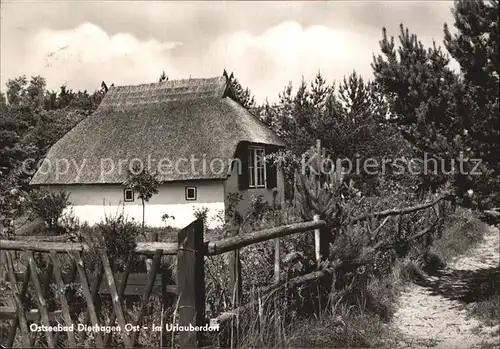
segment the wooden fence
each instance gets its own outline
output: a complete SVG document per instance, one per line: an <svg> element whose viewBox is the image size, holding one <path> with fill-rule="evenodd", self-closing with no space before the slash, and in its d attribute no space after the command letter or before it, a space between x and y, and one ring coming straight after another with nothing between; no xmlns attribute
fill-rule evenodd
<svg viewBox="0 0 500 349"><path fill-rule="evenodd" d="M0 309L1 317L13 319L6 345L12 347L18 327L21 332L24 346L32 347L35 339L28 326L31 321L47 326L53 324L56 317L62 318L67 327L75 323L70 304L65 294L65 283L76 282L81 284L86 303L85 321L94 326L100 326L96 304L98 293L110 293L114 310L107 326L118 324L123 329L128 322L124 314L124 296L128 294L143 295L138 317L133 324L141 327L150 295L156 289L162 290L164 306L168 307L172 297L167 297L167 293L176 293L180 326L205 326L208 322L205 316L205 257L231 252L229 265L230 279L230 289L234 291L234 309L220 314L216 320L222 325L253 304L239 304L242 298L239 250L247 246L272 239L276 240L275 282L260 291L263 301L276 291L286 287L291 288L333 273L342 263L321 269L321 259L328 253L331 234L327 229L327 223L315 216L313 221L291 224L226 238L218 241L204 241L204 226L202 220L197 220L178 232L178 243L158 242L138 243L134 254L153 256L151 268L143 278L131 273L131 255L123 273L114 273L105 251L99 251L103 269L103 276L107 282L103 284L87 273L82 260L82 254L90 248L84 243L45 241L0 240L0 251L5 254L7 274L14 296L15 308L4 307ZM315 231L315 250L319 270L280 283L279 239L285 236ZM429 203L407 208L382 211L359 216L335 228L345 228L374 219L383 220L371 233L374 237L392 216L399 221L400 216L428 209L434 212L435 222L421 231L414 233L410 240L419 238L431 232L443 219L443 203L447 198L441 197ZM166 285L161 276L160 263L162 255L171 255L177 257L177 285ZM197 348L203 341L203 332L183 331L179 333L181 348ZM33 312L23 306L23 300L26 295L29 281L33 283L40 311ZM49 285L54 280L61 309L49 312L46 299ZM48 254L51 263L44 274L38 274L34 256L35 252ZM15 271L12 255L16 251L23 251L28 262L26 268L21 274ZM72 273L63 274L57 254L69 254L73 262ZM120 335L126 347L137 346L138 332L121 331ZM101 335L97 332L95 339L97 347L108 347L112 334ZM55 347L59 333L44 332L49 347ZM373 250L391 247L391 242L383 241L372 245ZM78 343L73 332L67 331L68 344L72 347ZM85 333L80 332L78 341L83 342ZM355 261L362 264L369 261Z"/></svg>

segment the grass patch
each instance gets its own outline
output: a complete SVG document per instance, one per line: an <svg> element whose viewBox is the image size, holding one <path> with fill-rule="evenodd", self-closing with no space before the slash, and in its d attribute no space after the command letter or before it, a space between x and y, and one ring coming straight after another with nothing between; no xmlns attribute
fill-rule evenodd
<svg viewBox="0 0 500 349"><path fill-rule="evenodd" d="M396 299L405 282L403 267L397 267L388 275L380 279L372 278L363 289L347 287L329 294L326 306L312 314L304 314L290 303L291 299L284 293L278 298L276 306L271 298L266 302L246 310L239 317L240 332L238 338L238 348L254 348L258 347L273 348L368 348L395 347L400 340L397 333L389 324L395 311ZM229 346L230 340L230 329L225 328L222 335L217 338L212 338L210 347L216 348ZM314 286L304 287L302 297L314 297ZM259 297L256 293L253 298Z"/></svg>
<svg viewBox="0 0 500 349"><path fill-rule="evenodd" d="M321 320L316 319L303 321L295 324L293 334L286 340L286 346L296 348L353 348L358 347L369 348L392 347L391 343L394 343L395 339L391 337L386 324L376 315L367 313L369 314L358 314L354 315L346 314L334 316L330 316Z"/></svg>
<svg viewBox="0 0 500 349"><path fill-rule="evenodd" d="M443 268L456 257L463 254L482 241L486 232L488 231L488 226L478 218L478 217L473 211L459 208L456 212L448 217L445 222L443 231L433 243L423 258L425 272L432 272Z"/></svg>
<svg viewBox="0 0 500 349"><path fill-rule="evenodd" d="M500 295L497 294L492 296L486 300L471 304L469 308L470 313L475 317L484 322L485 326L492 326L499 325L500 321Z"/></svg>
<svg viewBox="0 0 500 349"><path fill-rule="evenodd" d="M422 280L425 278L425 274L422 268L422 266L418 259L408 256L404 257L406 258L396 260L393 269L393 275L400 280L400 284L405 284L417 280Z"/></svg>

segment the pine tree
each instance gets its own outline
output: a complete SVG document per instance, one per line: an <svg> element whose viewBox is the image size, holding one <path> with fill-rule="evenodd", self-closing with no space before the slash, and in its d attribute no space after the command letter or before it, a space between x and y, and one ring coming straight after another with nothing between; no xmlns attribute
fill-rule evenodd
<svg viewBox="0 0 500 349"><path fill-rule="evenodd" d="M344 108L344 112L348 115L357 116L361 116L370 112L370 91L368 86L360 75L359 76L354 70L348 77L344 77L343 82L339 87L339 99Z"/></svg>
<svg viewBox="0 0 500 349"><path fill-rule="evenodd" d="M311 87L311 102L314 108L323 108L331 95L335 89L335 85L328 85L326 80L323 77L319 70L314 80L311 84L310 89Z"/></svg>
<svg viewBox="0 0 500 349"><path fill-rule="evenodd" d="M499 192L498 148L497 143L499 135L498 114L498 1L486 2L456 1L454 11L457 34L452 36L445 25L445 45L449 52L460 64L462 74L457 74L449 67L450 57L434 43L432 47L426 49L414 33L410 35L409 30L401 25L401 33L399 37L399 47L395 48L394 38L388 39L385 28L380 43L382 54L374 58L373 67L376 84L391 102L391 120L398 125L406 139L420 155L427 153L428 157L437 159L449 171L452 166L452 160L458 160L462 153L465 158L479 158L483 160L482 176L471 176L456 172L451 176L434 169L434 173L423 178L431 188L449 181L455 184L456 192L465 204L482 207L500 204L498 194L490 195ZM474 190L475 199L471 200L464 195L470 189ZM474 164L465 169L470 171Z"/></svg>
<svg viewBox="0 0 500 349"><path fill-rule="evenodd" d="M461 89L457 97L457 104L463 112L467 134L461 136L464 148L471 150L469 156L481 159L485 165L481 170L485 173L480 177L476 176L462 178L462 192L469 187L482 197L478 204L486 207L500 205L500 151L497 143L500 137L499 104L499 77L500 73L499 40L499 4L498 0L486 2L482 1L455 1L453 13L458 34L452 35L445 24L445 45L453 58L460 64L461 72L463 77Z"/></svg>
<svg viewBox="0 0 500 349"><path fill-rule="evenodd" d="M241 84L236 78L232 78L230 83L232 88L235 95L236 100L244 107L247 109L252 109L256 106L255 99L250 90L248 87L244 88Z"/></svg>

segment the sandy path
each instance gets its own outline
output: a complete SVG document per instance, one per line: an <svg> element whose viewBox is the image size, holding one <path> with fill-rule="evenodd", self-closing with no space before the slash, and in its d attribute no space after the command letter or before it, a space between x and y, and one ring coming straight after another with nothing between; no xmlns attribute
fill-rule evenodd
<svg viewBox="0 0 500 349"><path fill-rule="evenodd" d="M500 232L497 228L491 228L484 241L464 255L452 262L440 277L429 277L425 286L412 284L400 296L398 310L393 320L393 326L404 338L400 343L400 348L480 348L488 344L500 344L500 339L497 333L499 325L492 327L485 327L477 320L468 316L463 300L464 290L469 296L473 296L478 290L469 286L481 283L475 282L480 274L482 278L498 277ZM467 282L472 279L472 284Z"/></svg>

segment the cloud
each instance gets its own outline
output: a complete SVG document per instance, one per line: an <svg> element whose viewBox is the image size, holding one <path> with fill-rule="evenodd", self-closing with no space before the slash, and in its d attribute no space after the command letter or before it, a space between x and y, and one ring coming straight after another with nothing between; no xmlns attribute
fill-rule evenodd
<svg viewBox="0 0 500 349"><path fill-rule="evenodd" d="M328 81L338 80L355 70L366 77L371 77L371 69L372 53L379 50L378 39L369 35L317 25L305 28L295 21L286 21L270 28L259 35L254 35L241 31L222 36L213 43L208 52L209 61L218 62L219 66L235 72L236 77L240 79L243 83L249 85L260 101L268 97L273 100L291 79L296 85L304 75L305 80L312 81L319 69Z"/></svg>
<svg viewBox="0 0 500 349"><path fill-rule="evenodd" d="M155 82L163 70L172 79L192 77L210 77L220 75L224 69L232 71L242 84L249 87L259 103L267 98L271 101L276 100L280 92L291 80L296 88L302 77L309 81L313 80L319 70L329 82L338 81L355 70L365 78L372 78L371 64L373 52L380 53L379 42L382 32L371 27L355 27L335 22L327 24L304 25L293 19L265 26L261 29L228 30L209 38L201 29L181 38L167 31L163 37L138 35L130 28L131 32L119 31L112 34L92 22L85 22L70 29L45 28L33 30L23 36L23 41L15 41L17 31L5 37L2 50L1 84L3 88L7 79L22 75L41 75L47 79L48 88L57 90L63 83L72 89L92 91L100 87L100 81L122 85ZM432 42L432 36L423 36L422 41L428 47ZM183 27L187 29L192 27L188 23Z"/></svg>
<svg viewBox="0 0 500 349"><path fill-rule="evenodd" d="M161 42L154 39L140 40L130 33L120 33L110 36L97 25L90 23L84 23L71 30L58 30L44 29L35 34L25 46L25 53L26 57L23 71L29 75L39 74L45 77L50 88L57 88L63 84L67 84L76 88L93 90L99 87L99 82L103 80L117 84L136 84L155 81L158 77L162 70L171 71L175 70L173 63L169 58L168 52L182 45L182 43L174 41Z"/></svg>

